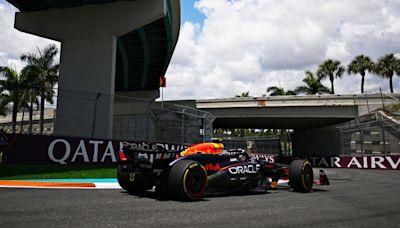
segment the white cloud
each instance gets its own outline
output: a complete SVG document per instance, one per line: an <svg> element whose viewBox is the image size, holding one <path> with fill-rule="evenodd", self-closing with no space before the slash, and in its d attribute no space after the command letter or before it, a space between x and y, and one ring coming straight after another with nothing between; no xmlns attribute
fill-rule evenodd
<svg viewBox="0 0 400 228"><path fill-rule="evenodd" d="M345 42L334 40L330 40L327 45L326 58L343 59L345 59L353 57L354 56L351 56L347 49L346 44Z"/></svg>
<svg viewBox="0 0 400 228"><path fill-rule="evenodd" d="M341 0L336 1L294 0L199 0L195 6L207 16L202 27L186 22L181 29L181 35L171 64L167 73L168 85L164 93L165 99L213 98L230 97L250 89L250 95L259 96L270 86L281 86L288 90L303 84L304 71L309 69L315 71L318 65L327 58L336 58L346 65L358 54L365 54L375 60L386 53L400 53L400 45L398 39L400 32L400 2L395 0L357 0L353 1ZM335 82L335 91L342 94L360 93L361 76L357 75L345 76ZM378 92L380 87L388 93L388 81L372 75L368 75L364 86L368 92ZM400 91L399 77L394 77L395 91ZM329 81L323 81L325 85L330 86Z"/></svg>
<svg viewBox="0 0 400 228"><path fill-rule="evenodd" d="M52 43L59 45L59 43L54 41L21 32L13 28L14 22L14 15L17 10L10 4L5 2L0 2L0 7L0 66L6 65L13 68L17 69L19 72L25 64L20 60L20 56L24 54L31 53L37 53L38 48L42 49L49 44Z"/></svg>
<svg viewBox="0 0 400 228"><path fill-rule="evenodd" d="M288 90L303 84L304 71L309 69L315 71L318 65L328 57L341 60L344 65L348 64L355 55L365 54L375 59L389 52L400 54L400 0L338 0L334 1L314 0L198 0L194 6L207 17L202 24L183 23L179 40L170 66L167 73L167 88L163 91L166 99L227 98L248 90L252 96L261 96L269 86L281 86ZM13 28L15 8L8 3L0 1L0 65L7 65L20 70L24 64L19 59L22 54L36 52L38 47L42 48L53 41L20 32ZM346 76L334 82L336 93L360 93L360 76L356 75L350 77ZM380 86L387 93L389 82L368 74L365 84L366 91L377 92ZM400 92L400 77L394 77L395 91ZM325 85L329 86L328 82L324 81Z"/></svg>

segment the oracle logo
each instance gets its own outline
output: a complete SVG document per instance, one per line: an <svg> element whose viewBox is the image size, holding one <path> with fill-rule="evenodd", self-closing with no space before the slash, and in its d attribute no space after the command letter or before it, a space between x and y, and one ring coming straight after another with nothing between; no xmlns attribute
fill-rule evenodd
<svg viewBox="0 0 400 228"><path fill-rule="evenodd" d="M260 164L251 164L247 165L243 165L235 166L228 168L229 173L234 175L241 174L252 174L257 173L257 172L260 168Z"/></svg>

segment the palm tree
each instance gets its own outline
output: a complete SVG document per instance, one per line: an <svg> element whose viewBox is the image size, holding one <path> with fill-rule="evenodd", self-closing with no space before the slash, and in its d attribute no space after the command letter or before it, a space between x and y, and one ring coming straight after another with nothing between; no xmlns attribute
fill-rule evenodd
<svg viewBox="0 0 400 228"><path fill-rule="evenodd" d="M341 78L344 72L345 72L345 68L341 65L340 61L331 59L327 59L327 60L320 64L317 71L317 75L320 80L327 78L329 78L329 79L331 83L331 93L334 94L334 79L337 78Z"/></svg>
<svg viewBox="0 0 400 228"><path fill-rule="evenodd" d="M323 85L322 84L319 78L316 78L312 72L308 70L308 71L305 72L305 77L303 80L303 82L307 85L305 86L300 86L295 89L295 92L298 93L303 93L312 95L320 93L328 93L330 92L329 88L328 88Z"/></svg>
<svg viewBox="0 0 400 228"><path fill-rule="evenodd" d="M247 92L243 92L239 95L234 96L236 97L249 97L249 91L245 91Z"/></svg>
<svg viewBox="0 0 400 228"><path fill-rule="evenodd" d="M1 93L0 94L0 115L5 116L7 115L8 108L7 107L8 102L7 100L7 96L5 94Z"/></svg>
<svg viewBox="0 0 400 228"><path fill-rule="evenodd" d="M33 116L33 109L34 105L39 105L38 96L39 98L39 89L40 87L37 79L36 81L36 75L31 70L32 67L28 66L24 68L23 67L21 74L22 80L25 84L24 88L24 92L25 102L24 107L27 107L29 112L29 121L28 134L32 134Z"/></svg>
<svg viewBox="0 0 400 228"><path fill-rule="evenodd" d="M390 53L380 57L374 67L374 71L375 73L383 78L389 79L390 87L390 92L393 93L393 83L392 81L393 75L397 73L399 76L400 70L400 61L399 59L395 57L393 53Z"/></svg>
<svg viewBox="0 0 400 228"><path fill-rule="evenodd" d="M32 83L29 79L26 74L27 72L25 67L21 72L20 75L20 89L21 97L19 106L21 106L18 108L22 109L22 114L20 128L20 134L22 133L23 129L25 113L25 110L28 105L29 92L29 88L30 88Z"/></svg>
<svg viewBox="0 0 400 228"><path fill-rule="evenodd" d="M284 88L275 86L272 86L267 88L267 92L271 92L270 96L275 96L292 95L296 95L296 92L292 90L285 91Z"/></svg>
<svg viewBox="0 0 400 228"><path fill-rule="evenodd" d="M399 76L400 78L400 58L397 58L397 62L396 66L397 64L396 71L397 76Z"/></svg>
<svg viewBox="0 0 400 228"><path fill-rule="evenodd" d="M20 75L18 75L17 71L8 67L4 66L0 68L0 73L2 73L4 77L4 79L0 81L0 91L2 94L2 98L3 96L2 102L3 104L7 104L11 102L13 103L12 112L12 133L15 133L16 129L17 114L23 100L23 84Z"/></svg>
<svg viewBox="0 0 400 228"><path fill-rule="evenodd" d="M361 83L361 93L364 93L364 87L365 75L367 71L371 73L373 70L374 63L373 62L368 56L362 55L357 55L348 66L347 71L349 75L352 74L360 74L362 78Z"/></svg>
<svg viewBox="0 0 400 228"><path fill-rule="evenodd" d="M30 74L35 75L34 81L37 88L39 92L40 98L40 118L39 122L40 126L40 134L44 133L43 132L44 116L44 111L45 101L53 103L53 97L55 93L54 86L58 79L58 75L59 65L54 63L54 59L58 52L58 48L54 45L50 45L44 48L43 52L39 51L39 55L32 53L25 55L21 56L21 60L27 61Z"/></svg>

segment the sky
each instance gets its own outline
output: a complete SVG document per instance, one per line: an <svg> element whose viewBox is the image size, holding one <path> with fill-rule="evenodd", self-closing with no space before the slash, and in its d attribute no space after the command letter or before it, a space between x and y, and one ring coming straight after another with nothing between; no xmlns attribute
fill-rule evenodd
<svg viewBox="0 0 400 228"><path fill-rule="evenodd" d="M304 84L302 80L306 70L316 71L320 63L329 58L340 60L346 67L355 56L362 54L370 56L374 61L388 53L393 53L400 58L400 0L394 0L224 0L181 0L181 27L179 39L167 73L167 86L164 90L164 100L227 98L249 91L250 96L262 96L268 87L275 86L282 87L286 90L292 90ZM37 51L53 41L20 32L13 28L14 14L17 10L4 0L0 0L0 66L5 65L21 70L24 65L18 58L23 54ZM345 75L341 79L335 79L335 94L360 94L361 75ZM365 92L370 93L379 92L379 87L384 92L389 92L389 81L368 73L365 83ZM394 76L393 83L395 92L400 92L400 77ZM330 87L329 81L324 80L323 85Z"/></svg>

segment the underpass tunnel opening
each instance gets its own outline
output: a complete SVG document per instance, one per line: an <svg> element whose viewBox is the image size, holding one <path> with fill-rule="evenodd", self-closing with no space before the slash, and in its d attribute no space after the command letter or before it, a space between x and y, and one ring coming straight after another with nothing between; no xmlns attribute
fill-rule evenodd
<svg viewBox="0 0 400 228"><path fill-rule="evenodd" d="M218 110L210 109L216 117L214 124L215 136L220 135L226 138L232 138L231 129L235 129L236 138L246 141L251 141L248 136L256 136L254 140L261 136L270 135L269 138L275 137L275 145L274 149L260 149L256 147L257 152L272 154L283 156L304 158L310 155L333 154L338 154L341 150L340 132L337 128L338 125L347 123L355 118L348 114L342 117L338 117L335 110L323 106L320 110L319 107L298 107L268 108L238 109L234 112L230 109ZM346 113L348 112L339 106L340 113ZM350 114L355 113L353 109L349 107L348 111ZM242 116L248 116L244 119ZM256 143L261 141L254 141ZM241 145L248 145L244 143Z"/></svg>
<svg viewBox="0 0 400 228"><path fill-rule="evenodd" d="M295 130L291 129L278 129L266 128L262 129L252 128L214 128L213 135L216 138L220 138L222 139L226 149L232 149L239 148L244 149L249 153L272 154L277 155L281 157L293 157L293 149L292 136Z"/></svg>

